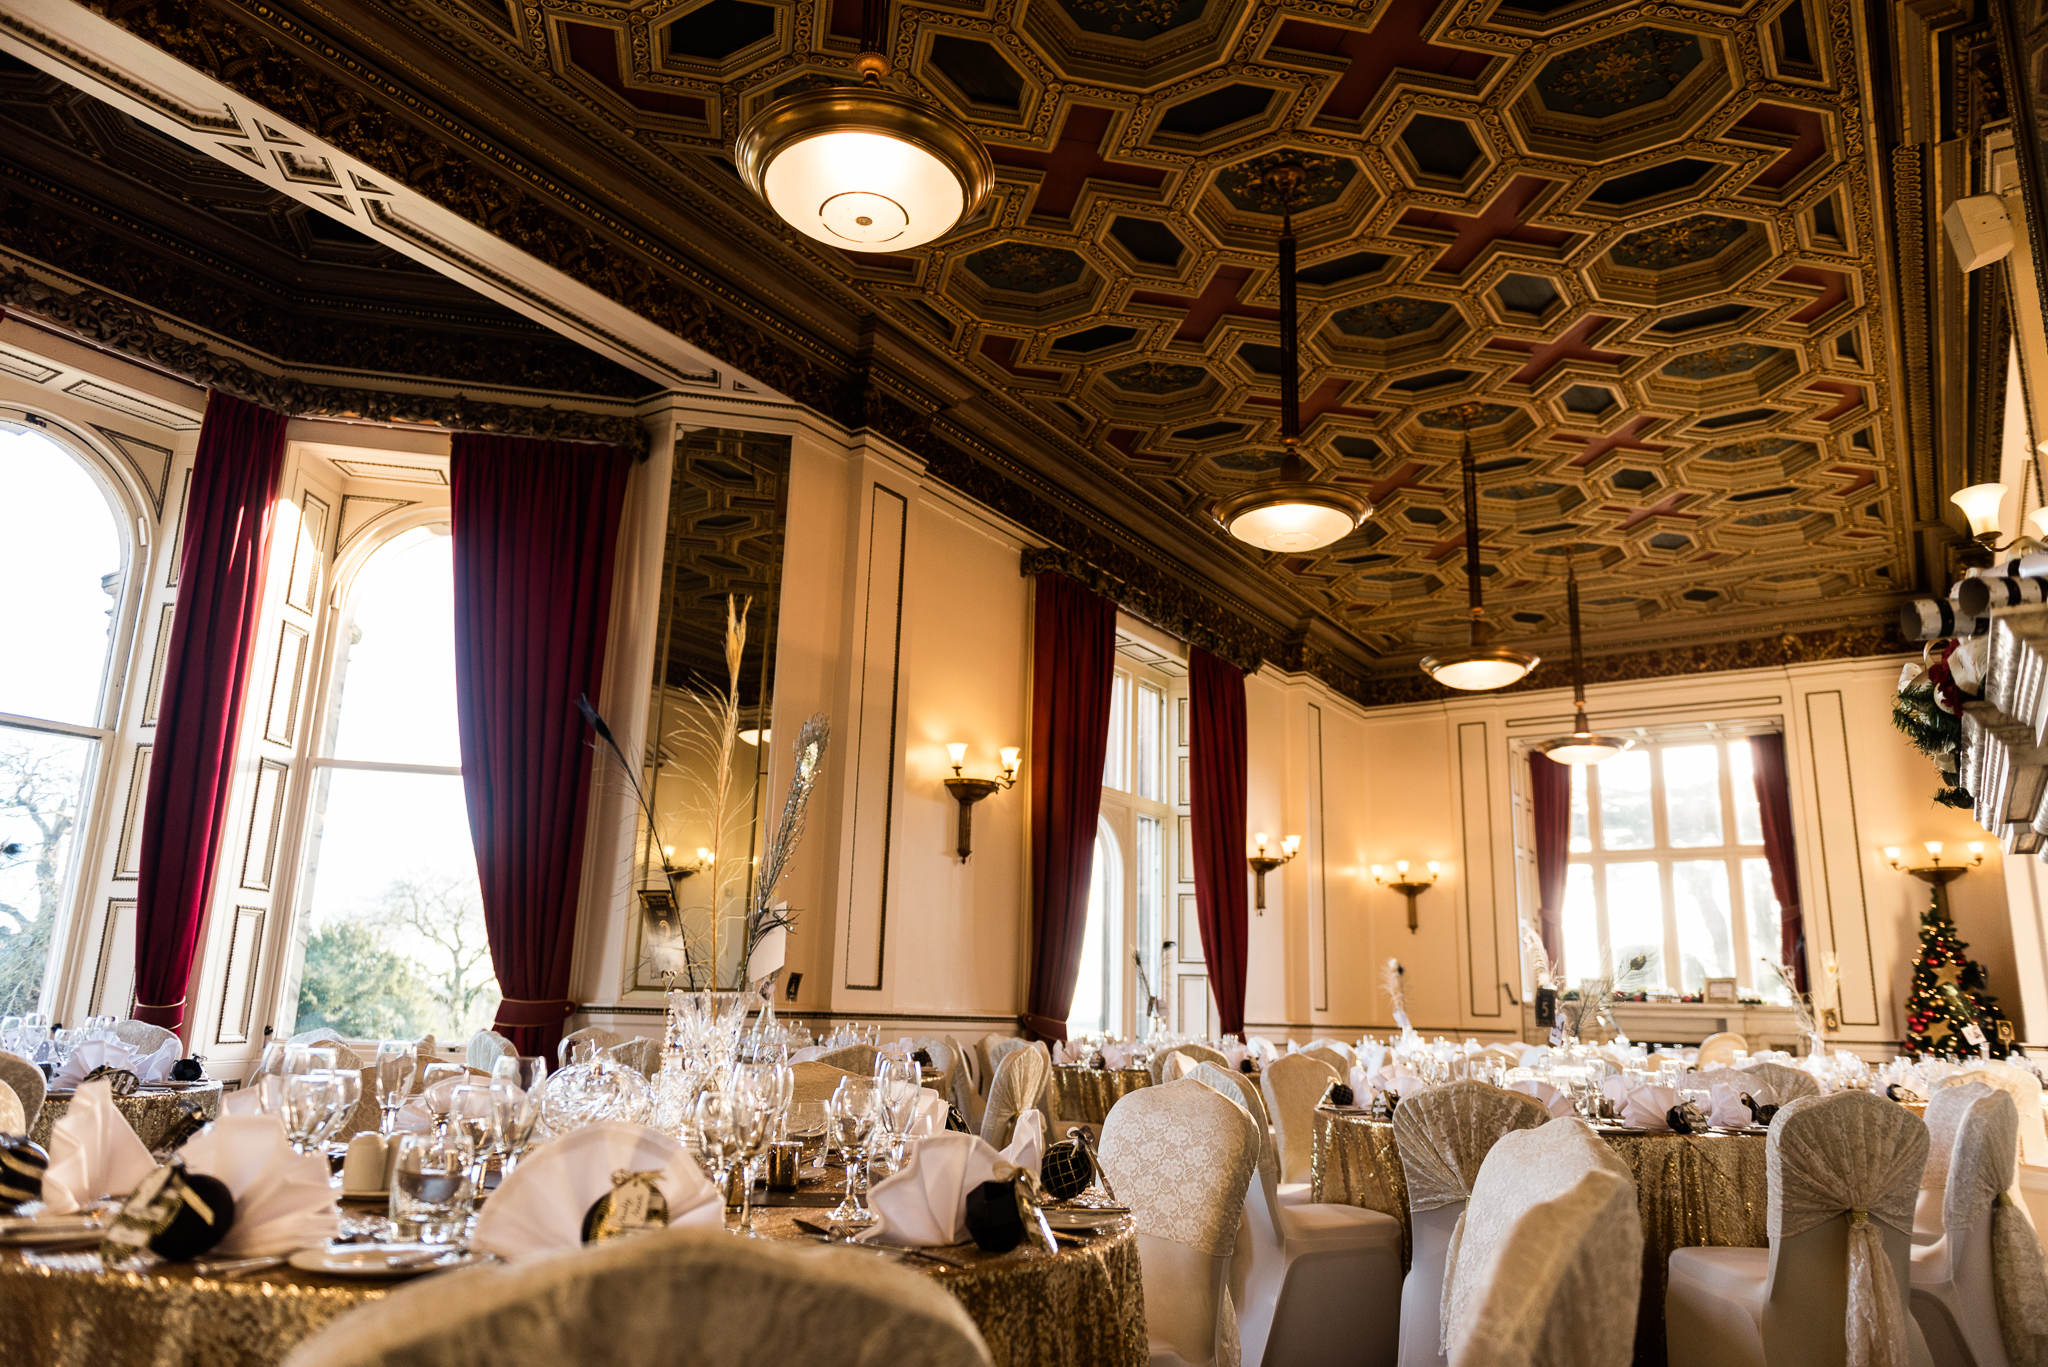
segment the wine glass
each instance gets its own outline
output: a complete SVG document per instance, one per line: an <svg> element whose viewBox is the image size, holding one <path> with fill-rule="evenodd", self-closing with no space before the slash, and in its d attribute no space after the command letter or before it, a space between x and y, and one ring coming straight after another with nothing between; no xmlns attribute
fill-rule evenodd
<svg viewBox="0 0 2048 1367"><path fill-rule="evenodd" d="M456 1080L467 1076L467 1069L461 1064L437 1062L426 1065L422 1075L420 1096L422 1108L428 1115L436 1131L444 1131L448 1124L449 1094Z"/></svg>
<svg viewBox="0 0 2048 1367"><path fill-rule="evenodd" d="M537 1093L542 1090L549 1072L547 1060L540 1056L514 1056L506 1055L494 1061L492 1071L493 1079L507 1083L529 1093Z"/></svg>
<svg viewBox="0 0 2048 1367"><path fill-rule="evenodd" d="M392 1133L397 1113L402 1106L418 1069L418 1060L414 1043L404 1040L387 1040L380 1043L373 1067L373 1072L382 1119L381 1132L387 1136Z"/></svg>
<svg viewBox="0 0 2048 1367"><path fill-rule="evenodd" d="M834 1093L830 1108L831 1129L845 1164L845 1194L843 1200L828 1216L830 1223L857 1228L873 1224L876 1218L863 1202L856 1166L864 1166L865 1148L876 1123L876 1088L871 1081L850 1077L840 1081Z"/></svg>
<svg viewBox="0 0 2048 1367"><path fill-rule="evenodd" d="M451 1129L461 1135L472 1151L471 1184L478 1193L483 1190L486 1171L491 1158L503 1156L506 1146L507 1126L515 1101L513 1088L503 1083L462 1084L450 1089L448 1115Z"/></svg>
<svg viewBox="0 0 2048 1367"><path fill-rule="evenodd" d="M332 1071L293 1073L283 1078L280 1090L281 1114L287 1137L296 1153L305 1154L322 1141L339 1103L339 1089Z"/></svg>
<svg viewBox="0 0 2048 1367"><path fill-rule="evenodd" d="M794 1102L785 1113L785 1138L807 1144L814 1139L820 1142L815 1166L824 1167L829 1145L824 1142L828 1127L829 1102L813 1100Z"/></svg>
<svg viewBox="0 0 2048 1367"><path fill-rule="evenodd" d="M724 1202L737 1142L734 1130L733 1102L723 1089L710 1086L697 1097L692 1116L700 1158Z"/></svg>
<svg viewBox="0 0 2048 1367"><path fill-rule="evenodd" d="M363 1080L360 1069L341 1067L327 1073L333 1088L333 1108L329 1121L320 1135L320 1142L323 1146L337 1137L350 1122L362 1098Z"/></svg>

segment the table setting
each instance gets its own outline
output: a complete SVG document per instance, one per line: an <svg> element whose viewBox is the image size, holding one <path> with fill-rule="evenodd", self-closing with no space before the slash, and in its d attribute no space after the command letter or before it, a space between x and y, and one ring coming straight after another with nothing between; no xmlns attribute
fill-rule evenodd
<svg viewBox="0 0 2048 1367"><path fill-rule="evenodd" d="M33 1014L0 1017L0 1050L36 1066L44 1073L42 1104L27 1133L37 1144L47 1144L55 1126L71 1105L78 1085L92 1077L110 1078L117 1106L149 1149L159 1148L180 1131L195 1110L203 1121L219 1115L223 1089L221 1083L205 1079L200 1060L181 1058L177 1038L124 1039L117 1030L136 1024L96 1015L77 1028L54 1028L45 1015Z"/></svg>

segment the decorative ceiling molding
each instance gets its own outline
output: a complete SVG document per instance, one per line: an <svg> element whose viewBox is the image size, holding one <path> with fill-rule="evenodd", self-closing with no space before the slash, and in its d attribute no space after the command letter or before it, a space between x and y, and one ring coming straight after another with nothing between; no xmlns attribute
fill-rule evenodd
<svg viewBox="0 0 2048 1367"><path fill-rule="evenodd" d="M1026 548L1022 554L1020 571L1027 578L1048 571L1058 573L1111 600L1122 609L1250 673L1261 665L1262 653L1250 651L1210 629L1198 618L1205 605L1178 597L1164 598L1155 590L1150 592L1095 566L1073 553L1056 548Z"/></svg>

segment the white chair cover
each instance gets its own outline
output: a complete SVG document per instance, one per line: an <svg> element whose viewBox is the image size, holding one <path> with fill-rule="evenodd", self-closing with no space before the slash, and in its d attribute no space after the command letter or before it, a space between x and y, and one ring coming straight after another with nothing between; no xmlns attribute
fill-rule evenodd
<svg viewBox="0 0 2048 1367"><path fill-rule="evenodd" d="M1002 1062L1010 1053L1027 1046L1030 1042L1020 1037L991 1034L983 1037L982 1050L986 1065L985 1076L989 1079L983 1090L985 1094L993 1085L993 1079Z"/></svg>
<svg viewBox="0 0 2048 1367"><path fill-rule="evenodd" d="M1949 1167L1959 1127L1971 1104L1994 1091L1982 1083L1967 1083L1957 1086L1937 1087L1927 1104L1924 1118L1929 1134L1929 1149L1916 1200L1914 1242L1929 1245L1941 1238L1944 1229L1943 1210Z"/></svg>
<svg viewBox="0 0 2048 1367"><path fill-rule="evenodd" d="M794 1080L793 1102L829 1101L841 1080L857 1075L818 1061L804 1061L790 1065Z"/></svg>
<svg viewBox="0 0 2048 1367"><path fill-rule="evenodd" d="M1131 1207L1137 1232L1153 1361L1238 1367L1237 1319L1228 1284L1232 1254L1258 1152L1244 1109L1193 1079L1131 1091L1116 1104L1103 1127L1100 1158L1119 1196Z"/></svg>
<svg viewBox="0 0 2048 1367"><path fill-rule="evenodd" d="M1300 1054L1279 1057L1261 1074L1261 1086L1277 1134L1282 1183L1307 1182L1311 1180L1314 1110L1331 1083L1341 1076L1325 1062Z"/></svg>
<svg viewBox="0 0 2048 1367"><path fill-rule="evenodd" d="M1954 1129L1943 1192L1943 1237L1937 1244L1914 1251L1913 1288L1915 1303L1931 1300L1944 1305L1978 1367L1996 1367L2000 1351L2014 1367L2032 1367L2048 1358L2048 1277L2039 1240L2023 1208L2015 1204L2010 1193L2017 1176L2019 1114L2009 1093L1982 1087L1942 1088L1937 1097L1959 1093L1971 1098Z"/></svg>
<svg viewBox="0 0 2048 1367"><path fill-rule="evenodd" d="M1299 1051L1301 1055L1321 1061L1329 1065L1340 1077L1348 1073L1353 1061L1337 1050L1322 1044L1315 1044Z"/></svg>
<svg viewBox="0 0 2048 1367"><path fill-rule="evenodd" d="M1768 1061L1748 1063L1741 1071L1753 1075L1770 1088L1777 1104L1782 1106L1796 1100L1821 1095L1819 1080L1803 1070Z"/></svg>
<svg viewBox="0 0 2048 1367"><path fill-rule="evenodd" d="M1935 1081L1936 1094L1942 1088L1964 1082L1976 1082L2013 1095L2018 1115L2020 1161L2035 1166L2048 1165L2048 1131L2044 1131L2041 1079L2028 1069L1997 1060L1987 1060Z"/></svg>
<svg viewBox="0 0 2048 1367"><path fill-rule="evenodd" d="M575 1060L575 1046L586 1041L596 1044L601 1051L625 1042L626 1037L622 1034L596 1026L590 1026L565 1035L557 1046L557 1066L565 1066Z"/></svg>
<svg viewBox="0 0 2048 1367"><path fill-rule="evenodd" d="M1001 1150L1009 1146L1018 1114L1035 1108L1049 1081L1048 1054L1025 1047L1007 1050L993 1077L984 1109L981 1137L993 1147Z"/></svg>
<svg viewBox="0 0 2048 1367"><path fill-rule="evenodd" d="M490 1029L477 1031L468 1042L465 1054L465 1062L467 1066L490 1073L499 1058L517 1056L517 1048L510 1039Z"/></svg>
<svg viewBox="0 0 2048 1367"><path fill-rule="evenodd" d="M133 1019L118 1021L113 1028L115 1035L125 1044L142 1056L153 1053L167 1041L177 1038L176 1033L163 1027Z"/></svg>
<svg viewBox="0 0 2048 1367"><path fill-rule="evenodd" d="M1736 1052L1747 1052L1746 1036L1735 1032L1723 1032L1710 1035L1700 1044L1694 1065L1703 1072L1713 1065L1734 1067Z"/></svg>
<svg viewBox="0 0 2048 1367"><path fill-rule="evenodd" d="M338 1044L345 1043L344 1037L331 1026L323 1026L295 1034L285 1042L289 1045L306 1045L327 1042Z"/></svg>
<svg viewBox="0 0 2048 1367"><path fill-rule="evenodd" d="M983 1075L979 1070L978 1052L973 1048L963 1045L956 1037L948 1035L947 1039L953 1050L956 1063L953 1071L951 1100L960 1111L971 1133L979 1133L984 1107L982 1084Z"/></svg>
<svg viewBox="0 0 2048 1367"><path fill-rule="evenodd" d="M10 1087L0 1084L0 1135L26 1135L29 1129L24 1108L18 1096Z"/></svg>
<svg viewBox="0 0 2048 1367"><path fill-rule="evenodd" d="M24 1114L24 1132L33 1127L43 1105L47 1091L47 1079L39 1066L20 1056L9 1052L0 1052L0 1082L8 1086L20 1100Z"/></svg>
<svg viewBox="0 0 2048 1367"><path fill-rule="evenodd" d="M1221 1052L1202 1044L1189 1043L1175 1046L1154 1056L1147 1065L1155 1084L1168 1080L1164 1070L1169 1059L1176 1055L1184 1055L1194 1062L1208 1062L1227 1068L1231 1065Z"/></svg>
<svg viewBox="0 0 2048 1367"><path fill-rule="evenodd" d="M651 1037L639 1036L627 1038L605 1050L606 1055L613 1060L633 1069L650 1078L658 1071L660 1064L661 1042Z"/></svg>
<svg viewBox="0 0 2048 1367"><path fill-rule="evenodd" d="M864 1251L734 1239L717 1230L669 1229L506 1266L490 1266L418 1281L336 1320L290 1355L289 1367L669 1367L685 1359L694 1367L785 1367L804 1362L880 1367L984 1367L991 1359L978 1331L960 1302L933 1280Z"/></svg>
<svg viewBox="0 0 2048 1367"><path fill-rule="evenodd" d="M1501 1135L1480 1167L1458 1241L1453 1245L1444 1319L1449 1328L1449 1360L1453 1367L1516 1367L1570 1363L1593 1367L1621 1367L1632 1359L1644 1243L1633 1182L1625 1165L1582 1121L1559 1118L1534 1129Z"/></svg>
<svg viewBox="0 0 2048 1367"><path fill-rule="evenodd" d="M862 1044L855 1044L825 1051L817 1056L815 1060L869 1078L874 1075L878 1050L874 1046Z"/></svg>

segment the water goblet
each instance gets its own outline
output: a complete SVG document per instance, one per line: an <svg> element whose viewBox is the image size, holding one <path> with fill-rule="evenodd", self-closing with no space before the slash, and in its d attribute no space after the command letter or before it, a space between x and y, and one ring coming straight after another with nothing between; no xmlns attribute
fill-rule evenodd
<svg viewBox="0 0 2048 1367"><path fill-rule="evenodd" d="M456 1132L442 1133L406 1133L395 1136L389 1211L397 1240L436 1244L452 1243L460 1239L474 1203L474 1188L468 1176L473 1155L465 1139Z"/></svg>
<svg viewBox="0 0 2048 1367"><path fill-rule="evenodd" d="M831 1102L830 1119L832 1134L845 1163L845 1196L827 1218L833 1224L858 1228L873 1224L876 1218L862 1201L862 1185L856 1170L865 1166L866 1147L876 1124L876 1088L871 1081L847 1077L838 1084Z"/></svg>
<svg viewBox="0 0 2048 1367"><path fill-rule="evenodd" d="M284 1078L280 1090L280 1114L287 1137L296 1153L306 1154L323 1141L326 1130L331 1125L339 1099L339 1091L332 1071L295 1073Z"/></svg>
<svg viewBox="0 0 2048 1367"><path fill-rule="evenodd" d="M718 1087L709 1087L699 1095L694 1106L692 1118L698 1154L708 1174L724 1199L737 1144L733 1123L733 1103L726 1093Z"/></svg>
<svg viewBox="0 0 2048 1367"><path fill-rule="evenodd" d="M826 1141L829 1105L826 1101L794 1101L785 1114L784 1134L787 1139L796 1141L807 1146L813 1140L819 1141L816 1164L820 1168L825 1166L826 1153L829 1145Z"/></svg>
<svg viewBox="0 0 2048 1367"><path fill-rule="evenodd" d="M361 1070L341 1066L328 1074L333 1088L332 1113L320 1137L320 1143L324 1145L342 1135L351 1121L362 1098L363 1082Z"/></svg>

